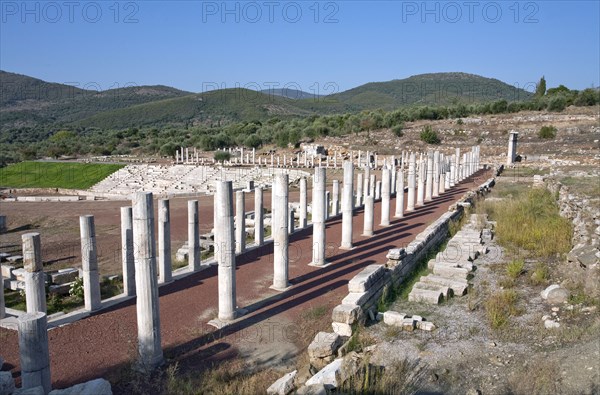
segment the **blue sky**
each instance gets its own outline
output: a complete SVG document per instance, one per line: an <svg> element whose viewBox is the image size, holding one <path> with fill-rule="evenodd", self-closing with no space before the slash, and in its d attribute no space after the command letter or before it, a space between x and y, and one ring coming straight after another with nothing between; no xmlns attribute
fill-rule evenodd
<svg viewBox="0 0 600 395"><path fill-rule="evenodd" d="M385 81L428 72L461 71L495 78L520 87L532 87L544 74L549 88L561 84L577 90L600 85L600 1L540 1L534 2L496 1L418 2L406 1L277 1L235 2L209 1L55 1L10 1L0 0L0 69L48 80L102 90L127 85L162 84L196 92L222 87L242 86L250 88L289 87L325 94L341 91L372 81Z"/></svg>

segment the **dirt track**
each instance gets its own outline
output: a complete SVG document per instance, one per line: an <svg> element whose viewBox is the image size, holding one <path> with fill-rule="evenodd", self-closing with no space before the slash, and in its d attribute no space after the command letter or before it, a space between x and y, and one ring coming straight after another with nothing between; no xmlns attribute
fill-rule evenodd
<svg viewBox="0 0 600 395"><path fill-rule="evenodd" d="M380 203L376 203L375 212L376 237L362 237L363 219L362 210L356 212L353 221L353 237L355 248L350 251L338 250L341 238L341 218L327 222L328 268L317 268L306 265L311 261L312 235L311 230L297 232L290 239L290 289L281 294L268 288L272 280L272 246L266 246L237 259L237 304L248 310L248 314L221 333L206 323L216 314L217 298L217 267L210 268L160 289L160 304L162 345L167 359L176 358L187 366L199 366L209 361L230 357L241 349L254 349L258 342L273 349L268 357L284 361L295 356L307 344L298 344L297 327L291 324L304 311L315 306L325 306L328 314L347 293L346 285L349 279L368 264L384 263L387 250L405 245L468 190L482 183L490 174L481 172L402 219L393 219L390 227L380 227ZM127 367L136 356L136 332L135 303L131 301L67 326L50 330L49 335L53 387L61 388L95 378L107 376ZM118 216L117 203L76 203L67 210L70 217L88 213L97 215L98 243L119 244ZM16 332L0 328L0 354L15 374L19 375L18 344ZM185 200L175 199L172 203L172 231L174 252L186 237L186 217ZM207 221L212 222L212 197L201 201L200 219L205 225L200 232L208 231ZM26 215L26 204L3 205L3 211L10 216ZM51 213L59 207L57 203L45 203L38 209ZM246 202L249 210L252 206L250 193ZM265 195L265 206L271 197ZM395 202L392 198L392 216ZM108 230L108 235L102 233L102 229Z"/></svg>

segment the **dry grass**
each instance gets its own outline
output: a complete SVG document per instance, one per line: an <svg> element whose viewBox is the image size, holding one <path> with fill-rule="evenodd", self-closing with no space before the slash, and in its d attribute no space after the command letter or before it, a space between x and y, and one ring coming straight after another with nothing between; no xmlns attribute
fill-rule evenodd
<svg viewBox="0 0 600 395"><path fill-rule="evenodd" d="M491 295L484 303L487 317L490 325L493 329L498 329L504 327L508 322L510 317L516 315L518 312L516 306L518 299L518 295L516 291L512 290L502 290Z"/></svg>
<svg viewBox="0 0 600 395"><path fill-rule="evenodd" d="M539 359L528 364L524 369L515 371L508 379L508 386L507 393L517 395L556 394L560 393L560 373L559 362L548 359Z"/></svg>
<svg viewBox="0 0 600 395"><path fill-rule="evenodd" d="M549 275L549 270L548 265L542 262L538 262L530 278L530 283L535 286L539 285L543 285L547 284Z"/></svg>
<svg viewBox="0 0 600 395"><path fill-rule="evenodd" d="M506 274L509 278L513 279L517 279L520 275L524 273L525 262L522 260L518 259L512 261L507 265L506 270Z"/></svg>
<svg viewBox="0 0 600 395"><path fill-rule="evenodd" d="M558 207L551 193L543 189L535 189L520 194L512 200L486 205L489 215L497 221L497 236L499 244L516 254L523 250L528 250L535 257L549 257L559 254L563 254L569 251L571 247L572 226L568 219L561 217L558 212Z"/></svg>

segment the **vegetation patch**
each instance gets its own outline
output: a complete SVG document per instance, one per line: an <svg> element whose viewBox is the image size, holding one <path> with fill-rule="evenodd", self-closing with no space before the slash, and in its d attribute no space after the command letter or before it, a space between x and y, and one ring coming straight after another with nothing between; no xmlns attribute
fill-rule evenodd
<svg viewBox="0 0 600 395"><path fill-rule="evenodd" d="M521 249L527 250L537 257L549 257L559 254L567 253L571 247L572 226L569 220L560 216L558 206L554 198L550 192L544 189L534 189L519 195L511 200L486 206L490 217L497 221L497 232L498 242L510 251L517 252Z"/></svg>
<svg viewBox="0 0 600 395"><path fill-rule="evenodd" d="M8 166L0 169L0 186L18 188L54 188L77 189L87 189L99 182L111 174L125 166L117 164L94 164L72 163L48 162L38 162L28 161Z"/></svg>
<svg viewBox="0 0 600 395"><path fill-rule="evenodd" d="M487 316L490 326L494 329L499 329L507 324L511 316L517 315L518 311L516 307L516 304L518 300L518 295L516 291L512 290L502 290L491 295L484 303Z"/></svg>

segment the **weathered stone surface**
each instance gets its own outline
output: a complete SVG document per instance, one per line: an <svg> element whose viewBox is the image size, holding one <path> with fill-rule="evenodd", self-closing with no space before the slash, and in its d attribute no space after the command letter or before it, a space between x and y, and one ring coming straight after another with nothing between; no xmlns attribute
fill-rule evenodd
<svg viewBox="0 0 600 395"><path fill-rule="evenodd" d="M443 285L448 287L452 289L454 296L461 296L466 294L468 290L468 284L467 280L448 278L431 274L420 277L420 282L436 284Z"/></svg>
<svg viewBox="0 0 600 395"><path fill-rule="evenodd" d="M544 325L546 329L555 329L560 327L560 323L550 319L546 319L544 322Z"/></svg>
<svg viewBox="0 0 600 395"><path fill-rule="evenodd" d="M569 299L570 295L570 294L566 289L562 288L558 287L560 288L555 288L551 290L547 293L547 296L546 301L550 304L560 304L564 303Z"/></svg>
<svg viewBox="0 0 600 395"><path fill-rule="evenodd" d="M466 268L461 268L449 267L440 265L436 265L433 270L433 274L443 277L459 279L465 280L468 278L469 272Z"/></svg>
<svg viewBox="0 0 600 395"><path fill-rule="evenodd" d="M317 373L306 382L307 386L320 384L328 388L334 388L338 387L340 383L339 379L340 371L342 367L343 362L343 358L338 358L326 366Z"/></svg>
<svg viewBox="0 0 600 395"><path fill-rule="evenodd" d="M15 389L15 385L13 377L11 372L0 371L0 395L8 395L12 394Z"/></svg>
<svg viewBox="0 0 600 395"><path fill-rule="evenodd" d="M406 255L406 250L403 248L397 248L395 249L390 249L387 255L386 256L387 259L395 260L399 260L405 257Z"/></svg>
<svg viewBox="0 0 600 395"><path fill-rule="evenodd" d="M417 329L428 331L432 331L436 329L436 327L434 324L434 323L427 321L416 321L416 325Z"/></svg>
<svg viewBox="0 0 600 395"><path fill-rule="evenodd" d="M544 290L540 293L542 299L546 300L548 297L549 292L555 289L557 289L561 287L557 284L553 284L549 286Z"/></svg>
<svg viewBox="0 0 600 395"><path fill-rule="evenodd" d="M587 267L600 262L600 261L596 255L598 253L598 249L592 246L584 246L582 247L575 248L568 253L567 256L568 261L571 262L577 263L585 267Z"/></svg>
<svg viewBox="0 0 600 395"><path fill-rule="evenodd" d="M322 332L318 332L311 344L308 347L308 353L311 358L322 358L330 356L334 354L341 344L342 340L338 334L334 333Z"/></svg>
<svg viewBox="0 0 600 395"><path fill-rule="evenodd" d="M443 293L442 294L444 299L447 299L452 296L452 291L448 286L430 283L424 282L418 282L413 285L413 290L429 290L439 292Z"/></svg>
<svg viewBox="0 0 600 395"><path fill-rule="evenodd" d="M372 285L384 274L385 270L384 265L369 265L364 269L353 277L349 282L348 286L349 292L353 292L360 293L369 290Z"/></svg>
<svg viewBox="0 0 600 395"><path fill-rule="evenodd" d="M352 336L352 329L351 325L345 323L333 322L332 325L333 332L341 336L349 337Z"/></svg>
<svg viewBox="0 0 600 395"><path fill-rule="evenodd" d="M286 395L293 391L294 385L294 380L296 376L298 371L295 370L289 373L288 373L273 383L267 390L267 394L274 395Z"/></svg>
<svg viewBox="0 0 600 395"><path fill-rule="evenodd" d="M110 383L106 380L100 378L76 385L65 389L55 390L51 391L48 395L112 395L112 391Z"/></svg>
<svg viewBox="0 0 600 395"><path fill-rule="evenodd" d="M403 321L406 316L406 314L399 313L394 311L387 311L383 313L383 322L388 325L396 326L401 327Z"/></svg>
<svg viewBox="0 0 600 395"><path fill-rule="evenodd" d="M413 289L409 295L408 299L409 301L430 303L431 304L439 304L443 299L443 295L441 291L437 291L424 289L413 288Z"/></svg>
<svg viewBox="0 0 600 395"><path fill-rule="evenodd" d="M41 386L36 386L38 387L34 387L25 389L21 388L16 390L13 394L14 395L45 395L44 388Z"/></svg>
<svg viewBox="0 0 600 395"><path fill-rule="evenodd" d="M413 331L415 328L416 327L415 322L412 318L404 318L402 322L402 329L406 331Z"/></svg>
<svg viewBox="0 0 600 395"><path fill-rule="evenodd" d="M333 309L332 316L332 321L351 325L358 321L361 314L361 310L360 306L342 304L337 306Z"/></svg>

